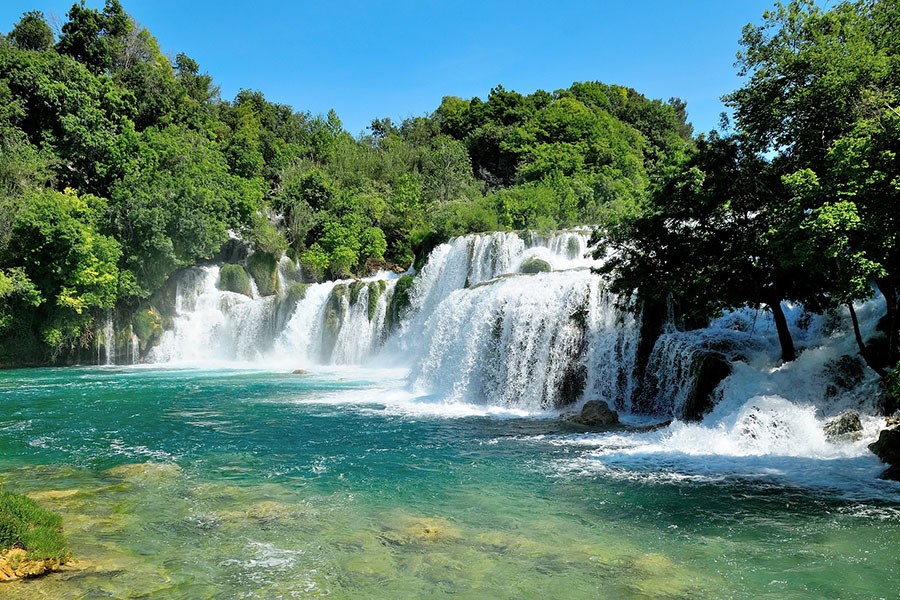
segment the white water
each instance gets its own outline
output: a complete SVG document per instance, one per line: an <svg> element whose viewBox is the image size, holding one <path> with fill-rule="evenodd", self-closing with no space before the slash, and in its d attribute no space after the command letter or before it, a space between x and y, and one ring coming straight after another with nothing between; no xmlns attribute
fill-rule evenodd
<svg viewBox="0 0 900 600"><path fill-rule="evenodd" d="M178 283L175 326L151 354L151 361L213 364L222 361L246 361L267 368L329 372L337 365L376 365L397 369L378 399L403 411L445 415L548 415L590 399L602 399L619 410L626 424L676 417L671 425L649 433L609 433L566 436L559 441L582 449L561 471L601 470L623 477L696 477L714 479L735 474L781 478L807 486L820 477L833 486L850 488L876 475L881 465L866 449L883 420L864 416L864 432L860 440L828 441L821 430L828 419L849 408L873 415L877 379L860 361L846 312L813 317L798 307L784 306L800 357L782 366L774 326L768 312L746 309L731 311L704 329L687 332L669 331L658 340L647 366L651 405L635 403L638 386L634 376L639 324L633 313L619 310L598 276L591 274L586 232L566 232L545 238L507 233L461 237L436 247L409 290L410 303L399 325L389 332L387 317L397 275L382 272L351 293L352 281L312 283L296 306L285 308L280 297L254 298L217 290L218 267L204 267L185 271ZM696 377L692 369L699 351L721 353L734 370L716 389L717 405L698 423L679 422ZM884 306L878 299L857 306L864 337L870 337ZM519 267L530 257L541 258L554 267L551 273L518 275ZM283 261L279 268L281 290L297 277L295 267ZM384 281L384 290L369 311L370 282Z"/></svg>

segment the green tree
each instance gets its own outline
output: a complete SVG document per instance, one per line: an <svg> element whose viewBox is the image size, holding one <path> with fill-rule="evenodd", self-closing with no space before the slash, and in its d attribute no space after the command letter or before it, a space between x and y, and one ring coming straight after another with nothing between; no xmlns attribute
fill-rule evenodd
<svg viewBox="0 0 900 600"><path fill-rule="evenodd" d="M23 14L22 18L17 22L8 37L17 48L24 50L44 51L52 48L54 41L54 34L47 24L42 11L30 11Z"/></svg>

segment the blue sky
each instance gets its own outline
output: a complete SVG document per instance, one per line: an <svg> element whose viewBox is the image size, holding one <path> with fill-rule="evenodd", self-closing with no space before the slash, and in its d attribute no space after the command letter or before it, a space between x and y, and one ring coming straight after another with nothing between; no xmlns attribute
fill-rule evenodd
<svg viewBox="0 0 900 600"><path fill-rule="evenodd" d="M716 127L723 108L719 97L740 85L734 65L742 25L758 21L775 0L672 0L566 1L420 0L342 1L122 0L126 11L157 37L165 54L187 53L220 85L223 98L231 100L240 88L260 89L268 99L316 114L336 109L348 131L357 135L376 117L404 118L434 111L444 95L484 98L496 84L524 93L568 87L574 81L596 80L630 86L652 98L680 97L688 101L689 119L700 132ZM25 10L40 10L62 23L73 0L4 0L0 9L0 30L7 33ZM102 8L103 0L87 0L87 6Z"/></svg>

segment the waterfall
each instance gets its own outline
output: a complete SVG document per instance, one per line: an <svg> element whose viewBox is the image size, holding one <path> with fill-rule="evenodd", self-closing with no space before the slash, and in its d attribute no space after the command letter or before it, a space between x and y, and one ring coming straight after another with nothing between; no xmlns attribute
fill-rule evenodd
<svg viewBox="0 0 900 600"><path fill-rule="evenodd" d="M242 294L218 289L219 266L189 268L180 277L177 284L174 328L164 333L160 342L150 353L150 362L192 362L208 360L254 360L262 357L267 350L271 348L276 297L258 297L255 286L251 288L255 296L249 297Z"/></svg>
<svg viewBox="0 0 900 600"><path fill-rule="evenodd" d="M302 283L299 268L286 257L277 266L279 295L260 297L254 285L249 296L220 289L217 265L183 270L176 283L174 324L150 353L150 362L254 361L286 369L373 363L408 368L408 390L432 402L466 403L534 411L559 410L593 399L602 400L626 415L651 415L658 419L706 419L714 426L788 402L813 406L824 415L846 407L860 406L872 396L872 377L860 364L845 313L812 316L798 306L783 305L800 357L793 364L781 365L774 325L768 311L745 308L727 312L707 328L685 332L668 329L651 349L642 382L635 377L641 317L621 308L624 299L611 295L590 268L597 265L588 249L588 232L575 230L544 235L510 232L461 236L436 247L409 287L397 288L398 275L385 271L359 280ZM877 299L857 306L865 337L872 336L883 307ZM717 378L700 383L709 364L719 369ZM537 273L520 273L524 264L541 263Z"/></svg>
<svg viewBox="0 0 900 600"><path fill-rule="evenodd" d="M602 288L598 278L585 269L498 279L452 293L426 321L420 339L419 361L413 368L411 380L416 391L436 393L448 401L473 401L534 411L558 408L579 400L587 388L591 394L615 404L621 403L630 383L628 379L631 365L626 362L637 330L613 306L613 300ZM598 367L598 371L590 374L591 367Z"/></svg>

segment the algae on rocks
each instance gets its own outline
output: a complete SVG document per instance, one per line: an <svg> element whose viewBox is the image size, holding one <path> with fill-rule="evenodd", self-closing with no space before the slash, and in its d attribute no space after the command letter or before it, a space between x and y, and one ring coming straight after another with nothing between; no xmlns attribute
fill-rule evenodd
<svg viewBox="0 0 900 600"><path fill-rule="evenodd" d="M546 261L542 259L534 257L528 257L522 264L520 268L520 273L525 274L533 274L552 271L551 265Z"/></svg>
<svg viewBox="0 0 900 600"><path fill-rule="evenodd" d="M147 351L159 341L163 333L163 320L161 315L157 311L152 308L145 307L137 310L134 315L132 321L132 330L134 335L138 338L139 344L139 348L142 358Z"/></svg>
<svg viewBox="0 0 900 600"><path fill-rule="evenodd" d="M278 262L273 255L265 252L257 251L250 255L246 260L247 268L249 272L256 284L258 292L262 296L269 296L277 294L279 290L278 281Z"/></svg>
<svg viewBox="0 0 900 600"><path fill-rule="evenodd" d="M249 297L253 295L249 276L243 266L236 264L225 264L220 268L218 285L217 286L220 290L242 294Z"/></svg>
<svg viewBox="0 0 900 600"><path fill-rule="evenodd" d="M367 308L368 320L371 322L375 316L379 300L382 294L386 291L387 287L386 281L382 280L369 282L368 289L368 304Z"/></svg>
<svg viewBox="0 0 900 600"><path fill-rule="evenodd" d="M410 290L414 282L414 277L410 275L404 275L399 278L395 285L387 308L386 327L387 332L393 331L400 323L405 314L410 303Z"/></svg>

